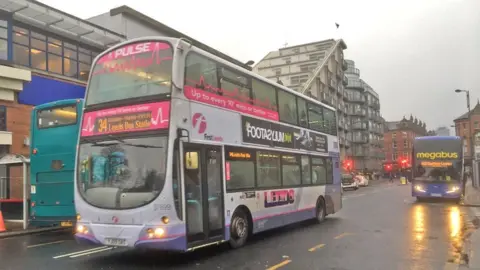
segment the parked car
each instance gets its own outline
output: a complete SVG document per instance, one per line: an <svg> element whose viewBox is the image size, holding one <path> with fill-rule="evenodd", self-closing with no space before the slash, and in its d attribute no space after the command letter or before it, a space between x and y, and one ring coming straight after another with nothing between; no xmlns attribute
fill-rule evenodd
<svg viewBox="0 0 480 270"><path fill-rule="evenodd" d="M342 190L351 189L357 190L359 187L359 183L354 179L353 175L349 174L342 174Z"/></svg>
<svg viewBox="0 0 480 270"><path fill-rule="evenodd" d="M368 178L363 175L359 174L358 174L354 176L354 178L358 184L359 186L364 187L365 187L369 185L369 182Z"/></svg>

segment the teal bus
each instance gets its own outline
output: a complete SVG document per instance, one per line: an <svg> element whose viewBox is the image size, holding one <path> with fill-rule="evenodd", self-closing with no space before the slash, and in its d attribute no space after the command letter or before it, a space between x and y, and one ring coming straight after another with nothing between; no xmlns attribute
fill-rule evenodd
<svg viewBox="0 0 480 270"><path fill-rule="evenodd" d="M76 219L76 215L74 203L74 175L76 148L83 104L83 99L68 99L48 103L37 106L32 110L31 119L31 146L30 151L31 164L30 168L31 182L30 225L39 227L50 226L59 226L68 227L73 226Z"/></svg>

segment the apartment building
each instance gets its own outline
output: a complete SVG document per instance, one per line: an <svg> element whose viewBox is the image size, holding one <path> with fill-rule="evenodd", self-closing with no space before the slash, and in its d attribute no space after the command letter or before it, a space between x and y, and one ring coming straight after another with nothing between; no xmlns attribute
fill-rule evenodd
<svg viewBox="0 0 480 270"><path fill-rule="evenodd" d="M411 164L411 153L413 145L413 141L415 137L424 136L435 135L435 131L428 131L425 123L415 117L415 118L411 115L409 119L404 117L400 121L386 122L386 126L387 130L384 131L384 143L385 161L389 163L394 163L399 161L405 159Z"/></svg>
<svg viewBox="0 0 480 270"><path fill-rule="evenodd" d="M347 79L344 73L347 68L347 64L344 59L343 51L347 48L343 40L336 40L331 39L294 46L281 48L275 51L270 52L254 66L253 71L262 76L279 83L331 106L337 108L338 116L339 137L340 153L342 160L346 157L347 151L350 147L350 142L347 138L350 130L346 104L345 86L347 83Z"/></svg>
<svg viewBox="0 0 480 270"><path fill-rule="evenodd" d="M351 60L346 60L347 66L346 74L348 81L346 88L347 105L347 112L350 116L350 122L351 132L346 138L351 141L352 146L347 153L353 162L353 166L358 170L368 169L371 170L377 170L381 169L384 158L384 152L382 151L383 137L383 119L380 113L380 101L379 96L370 85L360 78L360 70L355 67L355 62Z"/></svg>

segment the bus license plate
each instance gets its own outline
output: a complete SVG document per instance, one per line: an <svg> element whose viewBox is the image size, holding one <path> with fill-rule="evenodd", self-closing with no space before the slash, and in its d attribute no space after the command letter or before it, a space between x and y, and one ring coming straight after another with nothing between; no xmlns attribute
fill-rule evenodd
<svg viewBox="0 0 480 270"><path fill-rule="evenodd" d="M431 196L434 197L442 197L442 195L438 193L432 193Z"/></svg>
<svg viewBox="0 0 480 270"><path fill-rule="evenodd" d="M73 225L74 224L70 221L64 221L60 223L61 227L72 227Z"/></svg>
<svg viewBox="0 0 480 270"><path fill-rule="evenodd" d="M126 239L116 238L105 238L105 243L106 245L117 246L127 246L127 243Z"/></svg>

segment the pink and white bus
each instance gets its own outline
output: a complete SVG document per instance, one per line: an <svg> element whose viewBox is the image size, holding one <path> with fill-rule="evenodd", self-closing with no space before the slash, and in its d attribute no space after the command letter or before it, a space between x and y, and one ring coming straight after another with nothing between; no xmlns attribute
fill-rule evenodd
<svg viewBox="0 0 480 270"><path fill-rule="evenodd" d="M75 201L77 213L76 238L78 242L102 245L147 248L177 251L190 251L201 247L228 242L234 248L242 246L251 234L309 219L324 220L326 216L340 210L342 206L336 112L333 108L259 76L241 67L196 47L183 39L148 37L121 43L98 56L92 68L83 110L82 129L79 136L76 169Z"/></svg>

